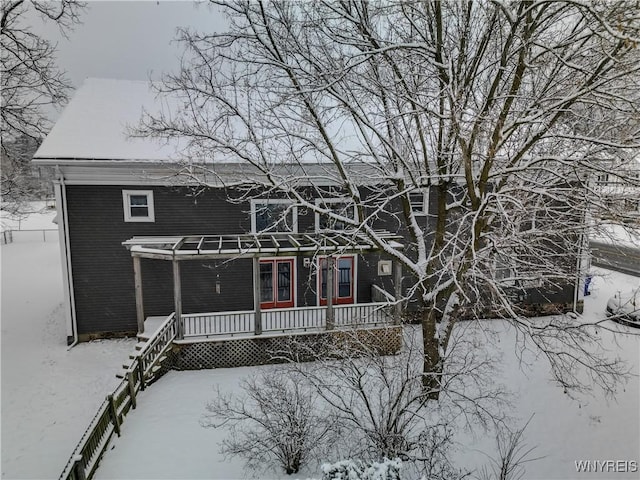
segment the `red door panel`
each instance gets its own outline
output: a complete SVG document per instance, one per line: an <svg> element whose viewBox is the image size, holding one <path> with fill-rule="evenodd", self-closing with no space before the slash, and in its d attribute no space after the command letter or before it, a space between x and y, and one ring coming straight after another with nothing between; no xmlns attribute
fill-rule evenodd
<svg viewBox="0 0 640 480"><path fill-rule="evenodd" d="M342 256L334 258L333 281L333 304L350 304L354 303L355 274L354 271L354 256ZM320 305L326 305L327 301L327 258L320 258L320 274L319 287Z"/></svg>

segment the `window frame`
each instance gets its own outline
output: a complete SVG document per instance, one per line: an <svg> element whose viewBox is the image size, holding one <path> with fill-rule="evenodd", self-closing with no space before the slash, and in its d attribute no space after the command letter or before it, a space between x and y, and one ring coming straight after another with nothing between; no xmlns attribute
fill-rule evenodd
<svg viewBox="0 0 640 480"><path fill-rule="evenodd" d="M335 295L333 299L333 305L346 305L357 304L358 276L358 254L347 254L345 255L337 255L333 256L336 267L340 259L349 259L351 262L351 295L348 297L338 297L339 285L339 275L337 270L334 272L333 287ZM317 306L326 306L327 302L327 297L322 297L322 278L323 262L327 262L328 255L318 255L316 259L316 294Z"/></svg>
<svg viewBox="0 0 640 480"><path fill-rule="evenodd" d="M411 211L415 216L425 216L429 215L429 187L424 187L420 188L414 189L407 193L407 197L410 205ZM411 195L419 193L423 195L422 203L422 207L420 210L414 209L414 202L411 201Z"/></svg>
<svg viewBox="0 0 640 480"><path fill-rule="evenodd" d="M609 173L607 172L598 172L596 175L596 185L599 186L607 186L611 184Z"/></svg>
<svg viewBox="0 0 640 480"><path fill-rule="evenodd" d="M155 222L155 214L153 190L130 190L126 189L122 190L123 202L124 221L128 223L146 222L149 223ZM135 216L131 215L132 210L131 197L133 196L146 196L147 200L147 207L148 211L146 216Z"/></svg>
<svg viewBox="0 0 640 480"><path fill-rule="evenodd" d="M264 310L279 308L295 308L297 305L297 257L284 256L286 257L260 257L258 261L260 265L265 264L271 264L272 268L271 275L271 284L273 297L271 301L263 301L261 297L262 281L259 281L260 288L258 292L253 293L260 296L260 308ZM282 301L278 300L278 294L277 290L278 280L277 276L278 272L277 267L279 263L286 263L290 265L290 283L289 290L291 298L287 301Z"/></svg>
<svg viewBox="0 0 640 480"><path fill-rule="evenodd" d="M321 198L315 198L315 204L317 208L323 208L323 203L324 205L331 204L338 204L342 203L353 208L353 217L352 217L355 222L359 222L359 217L356 205L351 199L345 198ZM317 211L315 213L315 232L319 233L331 231L345 231L345 229L339 229L322 228L320 227L321 213Z"/></svg>
<svg viewBox="0 0 640 480"><path fill-rule="evenodd" d="M512 287L517 284L516 279L517 272L515 263L511 257L504 254L496 254L493 259L492 264L492 276L494 281L498 284L504 287ZM509 272L506 276L501 272Z"/></svg>
<svg viewBox="0 0 640 480"><path fill-rule="evenodd" d="M257 231L257 205L282 204L291 205L292 223L290 230L285 230L275 229L277 230L268 229L263 231L269 233L298 233L298 215L297 206L293 200L287 199L252 199L250 206L251 228L251 233L256 234L263 232L261 231ZM280 223L280 225L286 225L286 221L285 223Z"/></svg>

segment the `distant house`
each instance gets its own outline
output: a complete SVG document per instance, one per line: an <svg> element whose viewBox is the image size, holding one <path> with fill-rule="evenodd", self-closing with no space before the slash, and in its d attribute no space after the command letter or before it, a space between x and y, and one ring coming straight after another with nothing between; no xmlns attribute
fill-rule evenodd
<svg viewBox="0 0 640 480"><path fill-rule="evenodd" d="M603 171L595 175L592 181L592 187L599 196L601 196L604 208L600 209L596 206L594 214L606 217L605 220L621 221L634 221L640 224L640 156L631 159L612 158L603 160Z"/></svg>
<svg viewBox="0 0 640 480"><path fill-rule="evenodd" d="M128 138L127 125L137 125L143 108L155 105L147 82L90 79L81 87L35 155L37 165L54 167L65 291L69 317L69 342L103 337L129 335L144 331L146 319L176 314L180 320L179 337L247 334L355 323L382 324L399 320L402 269L383 254L364 235L351 240L340 232L343 226L311 211L299 208L287 199L259 192L243 201L242 192L228 186L246 166L223 162L217 171L218 177L207 179L208 187L192 184L175 175L183 146L179 142L163 144L144 138ZM342 215L355 216L357 211L328 184L316 179L300 186L312 195L319 189L331 192L315 200L332 209L339 209ZM412 207L427 227L432 199L428 190L412 195ZM403 238L395 223L380 217L373 226L402 249ZM575 292L573 285L537 301L571 305ZM368 176L363 172L361 189L366 192Z"/></svg>

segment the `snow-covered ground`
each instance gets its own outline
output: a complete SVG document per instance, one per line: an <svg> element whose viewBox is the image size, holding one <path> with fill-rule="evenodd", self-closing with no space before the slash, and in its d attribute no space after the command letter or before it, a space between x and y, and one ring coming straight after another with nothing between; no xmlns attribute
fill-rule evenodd
<svg viewBox="0 0 640 480"><path fill-rule="evenodd" d="M56 229L57 225L53 223L54 218L56 214L54 202L50 201L35 201L28 203L23 215L18 216L12 215L3 210L0 210L0 230L29 230Z"/></svg>
<svg viewBox="0 0 640 480"><path fill-rule="evenodd" d="M631 226L624 226L617 224L604 224L597 227L599 229L590 236L590 240L600 242L630 247L640 248L640 228Z"/></svg>
<svg viewBox="0 0 640 480"><path fill-rule="evenodd" d="M104 397L118 382L114 375L133 347L134 340L105 341L79 345L68 351L62 306L62 293L58 242L16 243L2 246L1 364L2 374L2 477L8 479L34 478L45 479L56 478ZM537 447L533 455L545 457L527 466L527 479L638 478L639 473L577 474L574 462L581 460L617 460L640 461L640 364L640 338L601 330L603 341L611 350L612 357L618 355L628 361L634 375L614 400L607 401L596 389L592 395L573 402L551 381L547 364L543 359L537 359L529 369L521 370L513 352L513 331L493 321L493 326L501 331L499 344L504 356L502 378L519 395L514 413L523 422L536 413L524 434L527 445ZM217 451L225 430L206 429L200 426L206 403L211 400L218 386L222 392L237 392L240 379L265 367L171 372L139 396L138 408L126 417L121 437L114 441L98 470L97 479L238 478L245 476L241 459L224 459ZM585 319L603 318L606 301L616 290L627 291L639 285L640 278L600 270L606 275L594 279L593 294L585 299ZM457 439L463 444L454 458L460 467L472 468L484 465L495 447L492 438L474 437L462 432ZM49 228L52 212L48 212L49 218L30 224L32 228ZM258 472L257 477L289 478L277 472ZM301 471L298 477L320 476L317 468ZM640 331L620 326L622 331Z"/></svg>
<svg viewBox="0 0 640 480"><path fill-rule="evenodd" d="M62 284L58 243L47 237L47 242L12 243L1 247L1 399L2 479L53 479L59 476L73 450L106 394L111 392L117 383L115 374L133 349L134 340L117 340L86 343L67 350L65 321L62 306Z"/></svg>
<svg viewBox="0 0 640 480"><path fill-rule="evenodd" d="M613 400L606 400L598 390L576 401L570 399L551 380L548 365L543 358L536 359L530 367L522 369L514 353L513 329L494 321L492 326L501 332L500 342L503 358L503 373L496 381L507 382L517 396L512 414L521 420L521 425L534 415L524 435L528 447L537 447L531 456L544 458L527 465L527 479L624 478L638 478L638 472L589 474L578 474L574 462L584 460L603 460L640 461L640 384L638 380L640 358L640 331L607 322L619 334L602 329L600 333L612 356L619 356L628 361L634 375ZM173 478L190 479L205 478L230 479L244 477L242 461L236 458L223 458L218 452L225 429L204 429L199 422L205 413L205 404L213 398L216 387L222 392L237 392L240 379L268 366L169 373L151 388L140 394L138 409L127 417L122 433L105 456L97 473L97 479L166 479ZM640 279L627 275L599 270L602 276L596 277L592 295L586 298L584 320L602 319L607 298L619 289L626 290L637 286ZM483 466L495 448L493 439L461 433L458 440L462 445L455 459L460 467L471 469ZM257 473L258 478L288 478L279 472L267 471ZM319 476L319 470L313 468L300 472L299 477Z"/></svg>

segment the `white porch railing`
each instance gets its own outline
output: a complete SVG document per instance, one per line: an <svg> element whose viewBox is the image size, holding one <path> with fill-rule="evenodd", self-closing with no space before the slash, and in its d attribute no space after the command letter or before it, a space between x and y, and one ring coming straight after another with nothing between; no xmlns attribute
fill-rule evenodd
<svg viewBox="0 0 640 480"><path fill-rule="evenodd" d="M235 311L233 312L221 312L190 314L182 314L184 338L195 337L230 336L238 334L248 334L255 333L255 311ZM285 308L261 310L262 333L274 332L318 330L326 330L326 322L327 306L311 306L309 307ZM374 303L339 305L333 305L334 327L361 326L370 326L393 323L393 317L392 304L385 302Z"/></svg>

